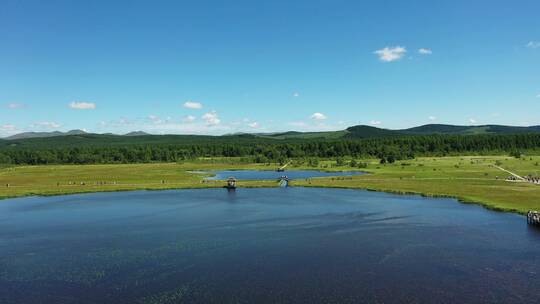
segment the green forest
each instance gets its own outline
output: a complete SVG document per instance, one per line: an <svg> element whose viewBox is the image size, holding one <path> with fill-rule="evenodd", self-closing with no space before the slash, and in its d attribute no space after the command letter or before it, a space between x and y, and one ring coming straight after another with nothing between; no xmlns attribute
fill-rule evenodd
<svg viewBox="0 0 540 304"><path fill-rule="evenodd" d="M214 136L164 136L154 135L127 137L100 135L84 135L0 141L0 164L30 165L49 164L99 164L122 163L176 162L203 157L239 157L251 162L282 162L287 159L300 158L375 157L387 162L424 156L477 155L535 153L540 146L540 134L536 133L518 134L448 135L442 134L379 137L354 139L348 138L310 138L280 139L264 138L248 135Z"/></svg>

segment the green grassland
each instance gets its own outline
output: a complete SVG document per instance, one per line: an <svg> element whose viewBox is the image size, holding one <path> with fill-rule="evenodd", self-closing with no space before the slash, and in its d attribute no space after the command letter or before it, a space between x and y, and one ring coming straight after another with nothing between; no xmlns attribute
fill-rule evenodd
<svg viewBox="0 0 540 304"><path fill-rule="evenodd" d="M145 190L154 190L188 188L201 188L222 187L225 183L216 181L203 181L204 177L209 175L189 173L193 170L247 169L261 170L271 168L264 165L236 165L224 163L204 162L185 164L169 163L147 164L121 164L99 165L58 165L36 166L17 166L0 169L0 198L6 198L33 195L54 195L93 192L112 191ZM251 181L244 183L240 182L238 186L251 187L275 186L273 181Z"/></svg>
<svg viewBox="0 0 540 304"><path fill-rule="evenodd" d="M527 183L510 182L503 180L509 175L492 166L497 163L504 168L521 175L530 175L540 176L539 156L518 159L509 157L493 156L475 156L473 157L454 157L420 158L382 165L375 159L357 160L368 164L366 168L351 168L347 166L336 166L335 161L320 161L318 169L330 171L361 170L370 173L362 176L317 178L291 181L291 186L353 188L434 196L455 197L464 202L477 203L492 209L522 213L531 209L540 210L540 186ZM224 181L203 181L204 175L188 172L194 170L214 170L237 169L272 170L277 169L277 164L244 164L236 159L201 159L197 161L181 163L82 165L19 166L0 168L0 198L4 198L34 195L51 195L106 191L151 190L189 188L212 188L224 186ZM278 187L277 181L239 181L238 187ZM317 169L293 163L288 169Z"/></svg>
<svg viewBox="0 0 540 304"><path fill-rule="evenodd" d="M490 157L460 157L422 158L406 161L399 161L393 164L380 165L373 159L365 171L372 173L368 175L338 178L312 179L308 181L294 181L292 185L297 186L357 188L406 194L418 194L436 197L454 197L465 203L476 203L495 210L525 213L529 210L540 210L540 185L517 182L511 182L504 180L509 174L501 171L493 166L497 162L506 169L521 175L529 175L540 176L540 157L532 157L517 159L508 157L492 156Z"/></svg>

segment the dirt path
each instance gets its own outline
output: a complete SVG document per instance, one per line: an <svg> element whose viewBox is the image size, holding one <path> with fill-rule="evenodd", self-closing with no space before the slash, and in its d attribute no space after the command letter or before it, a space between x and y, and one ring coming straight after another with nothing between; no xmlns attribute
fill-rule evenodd
<svg viewBox="0 0 540 304"><path fill-rule="evenodd" d="M496 165L494 165L494 167L505 172L510 174L518 179L522 181L526 181L526 179L520 176L519 175L512 172Z"/></svg>

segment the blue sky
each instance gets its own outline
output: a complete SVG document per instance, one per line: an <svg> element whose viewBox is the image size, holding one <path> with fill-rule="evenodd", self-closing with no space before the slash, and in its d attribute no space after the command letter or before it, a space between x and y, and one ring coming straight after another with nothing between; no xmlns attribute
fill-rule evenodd
<svg viewBox="0 0 540 304"><path fill-rule="evenodd" d="M42 131L84 129L93 132L123 133L135 130L143 130L151 133L202 134L221 134L235 132L250 132L335 130L358 124L363 124L389 128L404 128L428 123L540 125L540 1L469 1L101 1L19 1L5 0L0 3L0 137L24 131Z"/></svg>

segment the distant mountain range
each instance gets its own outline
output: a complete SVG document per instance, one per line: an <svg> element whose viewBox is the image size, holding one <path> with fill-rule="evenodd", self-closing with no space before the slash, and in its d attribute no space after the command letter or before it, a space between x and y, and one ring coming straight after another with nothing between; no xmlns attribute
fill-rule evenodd
<svg viewBox="0 0 540 304"><path fill-rule="evenodd" d="M87 134L85 131L81 130L71 130L67 132L53 131L55 132L27 132L21 133L4 138L4 139L11 140L19 139L36 138L43 138L60 136L75 135Z"/></svg>
<svg viewBox="0 0 540 304"><path fill-rule="evenodd" d="M256 133L252 134L246 133L224 135L220 137L248 137L276 139L306 139L323 138L328 139L349 138L353 139L413 135L449 134L460 135L493 134L508 134L531 133L540 132L540 125L525 127L496 125L465 126L438 124L429 124L411 128L398 130L386 129L363 125L353 126L341 131L313 132L304 132L292 131L277 133ZM86 135L90 134L82 130L72 130L67 132L28 132L17 134L3 139L6 140L16 140L36 138L44 138L64 136L69 136ZM141 137L175 136L173 135L152 135L142 131L135 131L123 135L105 134L92 134L96 136L114 136Z"/></svg>
<svg viewBox="0 0 540 304"><path fill-rule="evenodd" d="M65 132L56 131L50 132L27 132L21 133L4 138L4 139L9 140L23 139L36 138L43 138L63 136L76 135L84 135L89 133L82 130L72 130ZM140 136L149 135L151 134L141 131L133 131L122 136ZM115 135L110 133L105 134L106 135Z"/></svg>
<svg viewBox="0 0 540 304"><path fill-rule="evenodd" d="M342 131L322 132L289 132L270 134L259 134L259 136L281 139L304 138L370 138L396 136L411 135L421 135L444 134L464 135L487 134L508 134L531 133L540 132L540 126L519 127L515 126L492 125L470 126L465 126L438 124L429 124L406 129L394 130L363 125L353 126Z"/></svg>
<svg viewBox="0 0 540 304"><path fill-rule="evenodd" d="M134 131L130 132L124 135L125 136L141 136L150 135L150 134L143 131Z"/></svg>

